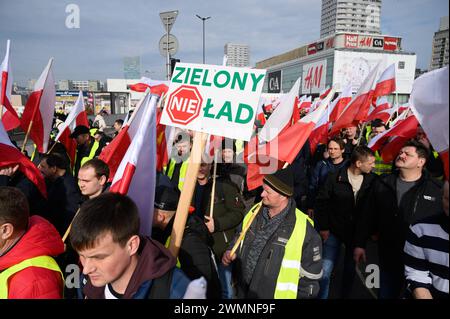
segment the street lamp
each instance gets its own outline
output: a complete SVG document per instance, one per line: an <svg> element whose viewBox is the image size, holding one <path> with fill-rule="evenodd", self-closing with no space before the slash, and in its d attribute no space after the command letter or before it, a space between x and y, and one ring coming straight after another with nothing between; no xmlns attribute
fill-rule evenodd
<svg viewBox="0 0 450 319"><path fill-rule="evenodd" d="M210 16L206 17L201 17L201 16L197 14L196 16L200 19L202 20L203 24L203 64L205 64L205 21L211 18Z"/></svg>

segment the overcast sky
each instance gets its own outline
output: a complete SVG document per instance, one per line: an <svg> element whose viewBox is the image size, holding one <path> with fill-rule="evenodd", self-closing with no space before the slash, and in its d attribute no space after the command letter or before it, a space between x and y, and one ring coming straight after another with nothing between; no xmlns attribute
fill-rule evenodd
<svg viewBox="0 0 450 319"><path fill-rule="evenodd" d="M179 49L175 57L185 62L202 63L202 22L194 15L211 16L206 22L206 63L211 64L222 64L224 45L228 42L250 44L252 66L259 61L315 41L320 38L320 22L321 0L124 0L0 0L0 59L3 59L7 39L11 39L11 60L14 80L25 85L28 79L38 78L51 56L55 58L53 70L56 80L67 79L78 80L116 78L123 78L123 56L141 56L141 73L156 79L165 79L165 59L159 54L158 41L165 32L159 16L160 11L178 10L179 14L171 32L179 39ZM448 0L383 0L381 24L382 33L402 37L403 50L417 53L419 68L427 68L430 60L433 33L438 30L440 18L449 12ZM66 6L76 4L80 10L80 28L66 28Z"/></svg>

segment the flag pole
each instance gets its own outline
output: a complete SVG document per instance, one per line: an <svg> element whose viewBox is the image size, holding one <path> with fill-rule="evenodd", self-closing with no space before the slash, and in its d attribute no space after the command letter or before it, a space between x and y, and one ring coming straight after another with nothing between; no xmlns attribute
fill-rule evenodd
<svg viewBox="0 0 450 319"><path fill-rule="evenodd" d="M214 205L215 193L216 180L217 172L217 158L218 152L216 148L215 150L214 160L213 179L213 183L211 193L211 199L209 216L212 220L213 216Z"/></svg>
<svg viewBox="0 0 450 319"><path fill-rule="evenodd" d="M176 212L172 232L170 238L170 243L168 248L174 257L177 257L179 252L189 209L197 180L197 177L203 154L206 143L207 135L206 133L196 131L194 135L193 145L190 157L183 187Z"/></svg>
<svg viewBox="0 0 450 319"><path fill-rule="evenodd" d="M52 146L47 152L46 154L50 154L53 149L58 142L59 141L55 141Z"/></svg>
<svg viewBox="0 0 450 319"><path fill-rule="evenodd" d="M24 140L21 150L22 154L23 153L25 149L27 141L28 141L28 137L30 133L32 127L33 121L31 118L25 137ZM35 115L35 112L32 114Z"/></svg>
<svg viewBox="0 0 450 319"><path fill-rule="evenodd" d="M360 136L358 137L357 146L359 146L362 138L364 134L364 131L366 127L368 122L366 120L363 125L360 132Z"/></svg>
<svg viewBox="0 0 450 319"><path fill-rule="evenodd" d="M249 221L245 227L241 232L230 253L230 257L233 257L235 254L240 244L244 238L247 232L256 216L260 211L262 207L262 201L261 201L251 210L251 214L252 214L249 220Z"/></svg>
<svg viewBox="0 0 450 319"><path fill-rule="evenodd" d="M64 243L68 236L71 230L71 229L73 222L73 221L78 214L80 210L80 209L79 207L71 222L67 229L62 238L63 243Z"/></svg>

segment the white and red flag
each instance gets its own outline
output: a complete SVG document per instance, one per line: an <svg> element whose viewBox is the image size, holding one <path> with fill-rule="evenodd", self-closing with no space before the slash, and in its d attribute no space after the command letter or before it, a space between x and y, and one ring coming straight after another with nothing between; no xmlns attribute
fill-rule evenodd
<svg viewBox="0 0 450 319"><path fill-rule="evenodd" d="M329 121L333 123L338 119L346 107L350 102L352 99L352 87L353 86L349 85L348 86L344 88L337 98L333 101L329 117Z"/></svg>
<svg viewBox="0 0 450 319"><path fill-rule="evenodd" d="M304 110L309 112L310 109L312 105L312 96L302 96L299 101L299 107L298 107L300 111Z"/></svg>
<svg viewBox="0 0 450 319"><path fill-rule="evenodd" d="M418 78L414 82L410 100L410 107L413 113L417 118L435 151L439 153L444 163L445 175L448 181L449 175L449 159L448 155L449 147L449 67L447 67L426 73Z"/></svg>
<svg viewBox="0 0 450 319"><path fill-rule="evenodd" d="M256 118L257 121L259 121L259 125L264 126L266 122L266 120L265 113L263 108L264 108L265 99L262 97L260 97L260 99L258 103Z"/></svg>
<svg viewBox="0 0 450 319"><path fill-rule="evenodd" d="M45 181L43 176L37 167L23 154L12 144L4 128L2 123L0 121L0 168L14 166L19 165L19 169L37 188L44 197L47 198L47 194Z"/></svg>
<svg viewBox="0 0 450 319"><path fill-rule="evenodd" d="M130 85L129 88L134 91L139 92L145 92L148 88L152 94L155 94L161 96L164 92L164 94L168 94L167 93L170 83L169 81L165 81L155 80L149 78L143 77L142 76L138 83Z"/></svg>
<svg viewBox="0 0 450 319"><path fill-rule="evenodd" d="M11 103L11 97L12 85L13 81L10 63L10 40L7 40L6 54L0 68L1 75L0 80L0 113L4 112L1 117L5 130L9 131L19 126L20 122L19 118L16 112Z"/></svg>
<svg viewBox="0 0 450 319"><path fill-rule="evenodd" d="M343 92L326 108L326 112L323 113L320 119L319 119L309 137L310 147L311 153L314 154L319 144L326 144L328 140L328 131L330 126L331 120L331 114L339 114L336 112L336 108L341 107L344 102L345 104L345 99L348 99L347 104L351 98L351 86L349 90L350 97L344 97L349 92Z"/></svg>
<svg viewBox="0 0 450 319"><path fill-rule="evenodd" d="M215 154L216 151L220 151L222 146L222 142L224 138L222 136L218 136L210 134L208 136L205 148L205 153L212 158L214 158Z"/></svg>
<svg viewBox="0 0 450 319"><path fill-rule="evenodd" d="M83 125L89 128L89 124L85 108L83 94L80 90L78 98L75 104L72 108L64 123L60 126L58 135L55 139L55 143L59 141L59 142L65 146L68 155L70 159L72 165L74 165L77 145L76 141L69 136L74 132L76 126Z"/></svg>
<svg viewBox="0 0 450 319"><path fill-rule="evenodd" d="M388 163L394 160L405 143L416 135L418 124L416 117L412 115L407 118L405 112L392 128L376 136L369 142L368 147L374 151L381 150L381 156L384 162Z"/></svg>
<svg viewBox="0 0 450 319"><path fill-rule="evenodd" d="M321 92L320 91L319 98L321 100L325 99L328 95L332 88L331 87L327 87L326 89Z"/></svg>
<svg viewBox="0 0 450 319"><path fill-rule="evenodd" d="M350 126L359 124L361 122L365 121L371 105L378 71L380 63L378 63L371 71L361 85L358 91L355 95L340 116L335 122L330 132L330 136L336 135L342 129Z"/></svg>
<svg viewBox="0 0 450 319"><path fill-rule="evenodd" d="M373 101L374 103L378 97L385 96L395 92L396 88L396 80L395 67L395 63L393 63L386 69L384 71L381 75L376 84L374 92Z"/></svg>
<svg viewBox="0 0 450 319"><path fill-rule="evenodd" d="M160 123L160 121L162 114L162 109L158 108L157 115L157 128L156 126L157 141L156 145L157 149L157 157L156 170L161 172L168 163L170 159L173 142L175 135L176 128L171 126L167 126Z"/></svg>
<svg viewBox="0 0 450 319"><path fill-rule="evenodd" d="M35 85L34 90L29 97L27 102L21 119L21 127L26 133L30 127L30 137L36 145L37 151L41 153L46 153L48 149L49 139L54 115L55 107L56 94L54 77L51 68L53 62L53 58L51 58Z"/></svg>
<svg viewBox="0 0 450 319"><path fill-rule="evenodd" d="M371 121L377 119L381 119L384 123L388 123L387 122L397 110L396 108L392 108L390 104L385 96L384 96L377 99L377 104L376 106L368 116L366 121Z"/></svg>
<svg viewBox="0 0 450 319"><path fill-rule="evenodd" d="M296 99L300 85L300 78L294 85L289 94L281 100L280 104L268 120L257 136L252 139L246 147L244 158L248 165L247 184L250 190L260 186L262 182L264 174L270 174L270 170L277 170L282 162L292 163L310 135L319 120L325 112L333 94L334 90L330 92L327 98L320 102L319 107L313 112L298 121L293 121L297 116L298 111ZM261 165L264 164L271 163L268 165ZM266 169L265 172L262 168Z"/></svg>
<svg viewBox="0 0 450 319"><path fill-rule="evenodd" d="M398 110L398 115L402 114L405 111L410 109L410 107L409 103L404 103L406 104L399 105Z"/></svg>
<svg viewBox="0 0 450 319"><path fill-rule="evenodd" d="M144 103L146 100L147 93L140 100L130 118L124 124L120 132L107 146L103 148L101 154L100 152L99 158L107 164L110 170L110 174L109 181L112 181L119 166L128 149L136 135L140 124L144 115L145 108Z"/></svg>
<svg viewBox="0 0 450 319"><path fill-rule="evenodd" d="M156 179L156 116L158 96L147 94L140 108L143 110L133 138L118 168L111 185L110 191L128 195L136 204L139 210L141 227L140 233L147 236L151 235L152 224L154 205L154 198Z"/></svg>

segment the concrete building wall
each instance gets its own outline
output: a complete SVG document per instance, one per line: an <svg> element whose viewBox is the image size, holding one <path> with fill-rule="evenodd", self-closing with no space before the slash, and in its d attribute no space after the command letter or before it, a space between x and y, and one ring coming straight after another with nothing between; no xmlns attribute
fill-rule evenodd
<svg viewBox="0 0 450 319"><path fill-rule="evenodd" d="M240 67L248 67L250 64L250 50L248 45L243 44L227 43L224 47L224 53L227 57L227 66Z"/></svg>
<svg viewBox="0 0 450 319"><path fill-rule="evenodd" d="M374 34L381 34L380 19L382 0L322 0L321 25L321 37L325 37L340 32L350 32Z"/></svg>

